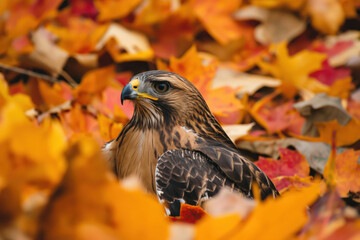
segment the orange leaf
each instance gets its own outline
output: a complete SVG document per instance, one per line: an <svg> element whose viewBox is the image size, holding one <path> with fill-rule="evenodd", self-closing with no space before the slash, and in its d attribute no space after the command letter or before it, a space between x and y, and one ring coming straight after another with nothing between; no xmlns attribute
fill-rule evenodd
<svg viewBox="0 0 360 240"><path fill-rule="evenodd" d="M333 175L337 191L338 191L341 197L348 197L348 191L355 192L360 192L360 181L358 177L360 173L360 164L358 164L358 160L360 156L360 151L355 151L352 149L350 149L336 156L335 161L335 166ZM329 170L331 161L329 161L325 167L324 176Z"/></svg>
<svg viewBox="0 0 360 240"><path fill-rule="evenodd" d="M312 24L315 28L323 33L328 34L335 34L343 23L345 19L345 14L339 1L335 0L313 0L307 2L307 10L311 18Z"/></svg>
<svg viewBox="0 0 360 240"><path fill-rule="evenodd" d="M221 122L225 122L229 124L238 123L240 116L240 112L243 108L241 101L236 98L236 90L229 87L212 88L213 79L215 75L217 63L212 59L207 65L203 65L202 59L193 45L179 60L173 57L170 60L170 66L168 67L164 65L162 67L158 62L158 67L167 70L177 73L186 78L195 85L195 86L201 93L205 99L210 109L213 113Z"/></svg>
<svg viewBox="0 0 360 240"><path fill-rule="evenodd" d="M85 240L86 232L84 226L92 226L96 228L99 239L111 236L117 239L167 239L169 230L169 222L165 215L162 207L158 201L152 196L137 189L127 190L121 186L116 178L108 171L108 167L100 154L100 146L94 140L80 136L73 141L68 151L68 160L70 164L66 176L55 195L54 195L45 212L40 233L45 239L77 239L82 235Z"/></svg>
<svg viewBox="0 0 360 240"><path fill-rule="evenodd" d="M336 146L344 146L349 145L354 143L358 140L360 139L360 122L357 120L353 118L349 123L344 126L341 125L335 120L328 122L323 122L315 123L315 124L318 128L318 129L320 136L319 138L308 138L311 140L321 141L330 144L332 143L332 135L333 131L336 131Z"/></svg>
<svg viewBox="0 0 360 240"><path fill-rule="evenodd" d="M225 1L219 0L214 1L198 0L193 0L192 4L196 15L203 24L207 31L220 43L225 45L231 41L238 39L243 36L244 32L249 31L246 27L244 28L234 20L231 16L232 12L237 9L240 5L241 1L239 0L232 1L232 0Z"/></svg>
<svg viewBox="0 0 360 240"><path fill-rule="evenodd" d="M81 82L79 86L74 89L73 95L81 104L86 105L90 103L95 96L99 96L106 88L115 78L114 66L111 65L107 67L101 68L87 72L83 77Z"/></svg>
<svg viewBox="0 0 360 240"><path fill-rule="evenodd" d="M94 4L99 11L98 20L101 21L106 21L121 18L127 16L135 7L141 3L141 0L134 0L130 1L122 0L94 0Z"/></svg>
<svg viewBox="0 0 360 240"><path fill-rule="evenodd" d="M265 201L258 204L246 221L237 229L235 233L228 235L228 239L254 239L252 240L261 239L270 239L276 236L276 239L280 240L291 239L301 228L306 222L308 218L306 211L307 207L317 199L320 191L319 184L315 183L310 186L297 191L288 192L281 197L276 199L270 198Z"/></svg>

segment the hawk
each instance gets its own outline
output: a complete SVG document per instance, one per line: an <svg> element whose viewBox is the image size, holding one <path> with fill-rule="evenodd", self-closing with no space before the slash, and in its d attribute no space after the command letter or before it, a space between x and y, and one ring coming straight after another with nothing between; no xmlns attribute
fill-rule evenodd
<svg viewBox="0 0 360 240"><path fill-rule="evenodd" d="M202 201L215 195L221 188L226 186L251 198L253 197L252 188L254 182L258 184L263 199L270 195L276 197L279 193L269 178L254 164L242 155L224 131L209 109L201 94L189 81L177 74L166 71L148 71L135 75L124 88L121 94L121 104L125 100L131 100L134 104L134 113L131 119L116 139L104 145L103 150L106 154L117 176L123 178L133 174L137 175L147 190L157 195L160 201L166 205L167 211L172 217L180 214L180 202L198 206Z"/></svg>

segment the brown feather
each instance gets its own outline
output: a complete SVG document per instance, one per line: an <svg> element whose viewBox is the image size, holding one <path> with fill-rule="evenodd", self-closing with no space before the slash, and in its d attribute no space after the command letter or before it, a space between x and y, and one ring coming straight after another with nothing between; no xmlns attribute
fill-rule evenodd
<svg viewBox="0 0 360 240"><path fill-rule="evenodd" d="M132 118L122 131L117 139L107 149L113 149L110 154L117 175L120 179L133 174L138 175L147 190L156 194L155 171L159 158L166 152L170 150L185 149L202 153L206 159L212 162L220 174L224 176L246 195L251 196L252 183L257 182L262 192L263 199L268 195L276 196L278 193L275 187L267 176L249 160L242 156L210 111L205 101L197 89L187 80L176 74L163 71L150 71L135 76L140 82L139 90L146 91L147 94L155 94L150 88L154 81L167 81L171 86L171 90L165 94L158 94L154 96L159 100L153 100L146 98L140 98L134 99L134 114ZM177 161L183 161L179 157Z"/></svg>

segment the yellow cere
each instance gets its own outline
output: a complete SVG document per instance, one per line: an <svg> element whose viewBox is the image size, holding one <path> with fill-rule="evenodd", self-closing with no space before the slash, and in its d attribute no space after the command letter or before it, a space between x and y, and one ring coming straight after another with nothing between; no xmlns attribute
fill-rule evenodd
<svg viewBox="0 0 360 240"><path fill-rule="evenodd" d="M158 98L152 96L146 93L142 93L138 92L138 88L140 84L139 80L138 79L134 79L130 81L130 83L133 89L134 90L138 93L138 97L142 97L154 100L158 100Z"/></svg>

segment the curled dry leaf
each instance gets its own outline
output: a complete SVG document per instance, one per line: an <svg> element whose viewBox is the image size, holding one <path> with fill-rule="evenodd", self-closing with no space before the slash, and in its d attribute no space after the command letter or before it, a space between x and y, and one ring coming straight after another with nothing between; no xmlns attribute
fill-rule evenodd
<svg viewBox="0 0 360 240"><path fill-rule="evenodd" d="M256 27L254 32L256 40L262 44L266 45L273 43L279 43L285 41L290 41L294 38L298 36L305 31L306 27L306 23L304 19L300 19L293 14L283 10L270 10L256 6L250 5L234 13L234 17L239 20L256 20L262 23Z"/></svg>
<svg viewBox="0 0 360 240"><path fill-rule="evenodd" d="M150 60L153 56L153 52L148 41L147 37L143 34L135 31L129 30L117 23L112 23L97 44L95 49L99 50L107 44L110 53L114 59L119 62L125 61L136 60ZM125 53L122 52L125 51Z"/></svg>
<svg viewBox="0 0 360 240"><path fill-rule="evenodd" d="M344 126L350 122L351 118L349 113L345 110L341 104L341 99L333 97L329 97L326 93L321 93L316 95L313 99L307 101L296 103L294 106L299 112L302 116L306 118L306 121L302 130L302 134L306 136L311 136L315 137L318 136L318 131L315 125L316 122L328 122L336 119L338 123Z"/></svg>
<svg viewBox="0 0 360 240"><path fill-rule="evenodd" d="M277 79L261 75L252 74L244 73L240 73L236 71L229 68L219 67L217 71L216 70L216 75L213 81L213 88L225 86L230 86L234 88L239 88L237 94L241 95L246 94L252 95L262 87L268 87L273 88L279 86L281 83L281 81Z"/></svg>
<svg viewBox="0 0 360 240"><path fill-rule="evenodd" d="M40 28L33 33L31 38L33 43L35 47L34 51L29 54L24 55L20 56L20 61L24 64L33 67L44 69L50 73L54 76L58 76L62 71L69 56L67 52L57 46L54 42L54 37L51 32L50 32L44 28Z"/></svg>
<svg viewBox="0 0 360 240"><path fill-rule="evenodd" d="M230 125L226 125L222 126L225 131L232 141L234 142L239 138L248 134L248 133L255 124L253 123L249 123L251 124L244 124Z"/></svg>

